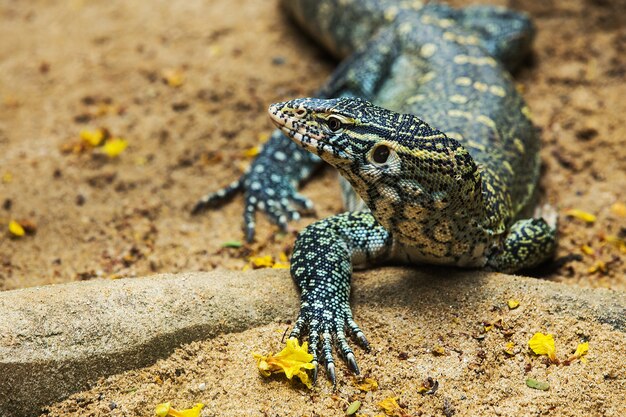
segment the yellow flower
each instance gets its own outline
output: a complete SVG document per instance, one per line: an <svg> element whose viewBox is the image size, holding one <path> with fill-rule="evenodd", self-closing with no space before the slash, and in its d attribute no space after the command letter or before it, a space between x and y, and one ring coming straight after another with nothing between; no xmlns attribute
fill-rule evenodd
<svg viewBox="0 0 626 417"><path fill-rule="evenodd" d="M577 209L568 209L570 210L566 210L564 214L567 216L570 216L583 221L587 223L594 223L596 220L596 216L590 213Z"/></svg>
<svg viewBox="0 0 626 417"><path fill-rule="evenodd" d="M535 354L540 355L547 355L552 363L558 363L558 359L556 357L556 351L554 339L552 334L537 333L529 340L528 344L531 349Z"/></svg>
<svg viewBox="0 0 626 417"><path fill-rule="evenodd" d="M520 304L519 301L512 299L511 299L507 301L507 304L510 310L516 309L519 305Z"/></svg>
<svg viewBox="0 0 626 417"><path fill-rule="evenodd" d="M104 153L113 158L117 156L126 149L128 145L127 141L123 139L119 138L112 138L107 140L105 144L102 149Z"/></svg>
<svg viewBox="0 0 626 417"><path fill-rule="evenodd" d="M17 237L21 237L25 235L25 231L21 224L14 220L11 220L8 226L9 231L12 235Z"/></svg>
<svg viewBox="0 0 626 417"><path fill-rule="evenodd" d="M79 135L82 140L90 145L94 147L100 146L103 141L107 136L106 132L102 129L98 129L96 130L81 130Z"/></svg>
<svg viewBox="0 0 626 417"><path fill-rule="evenodd" d="M398 410L401 408L397 402L398 397L389 397L376 404L388 415L392 415Z"/></svg>
<svg viewBox="0 0 626 417"><path fill-rule="evenodd" d="M376 380L372 378L364 378L361 384L356 385L359 390L367 392L372 391L374 391L378 389L378 384Z"/></svg>
<svg viewBox="0 0 626 417"><path fill-rule="evenodd" d="M505 348L504 347L504 352L508 355L512 356L515 355L514 349L515 345L514 342L507 342Z"/></svg>
<svg viewBox="0 0 626 417"><path fill-rule="evenodd" d="M595 251L589 245L583 244L580 248L583 253L587 255L593 255Z"/></svg>
<svg viewBox="0 0 626 417"><path fill-rule="evenodd" d="M579 359L584 363L587 361L584 357L588 352L589 346L589 342L586 342L578 344L577 348L575 352L570 360Z"/></svg>
<svg viewBox="0 0 626 417"><path fill-rule="evenodd" d="M314 356L308 353L308 343L304 342L300 347L298 340L294 338L287 339L285 348L280 352L275 355L271 354L266 356L255 353L252 354L257 361L257 365L261 374L265 377L269 376L273 373L284 373L287 378L291 380L296 375L309 389L313 386L305 370L310 369L314 369L315 366L311 362Z"/></svg>
<svg viewBox="0 0 626 417"><path fill-rule="evenodd" d="M169 417L167 416L176 417L199 417L201 410L205 405L201 403L197 403L194 407L190 409L180 410L173 409L170 402L159 404L155 407L155 412L158 417Z"/></svg>
<svg viewBox="0 0 626 417"><path fill-rule="evenodd" d="M171 87L177 88L181 86L185 81L185 76L182 70L178 69L166 69L162 71L162 76L165 82Z"/></svg>
<svg viewBox="0 0 626 417"><path fill-rule="evenodd" d="M272 267L274 263L273 258L269 255L265 255L267 256L257 256L250 258L250 261L255 268L257 268Z"/></svg>

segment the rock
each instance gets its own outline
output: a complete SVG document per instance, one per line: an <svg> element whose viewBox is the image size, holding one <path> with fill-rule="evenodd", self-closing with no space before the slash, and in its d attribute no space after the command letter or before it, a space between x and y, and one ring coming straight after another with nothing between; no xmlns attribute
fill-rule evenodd
<svg viewBox="0 0 626 417"><path fill-rule="evenodd" d="M0 294L0 373L0 415L8 417L37 415L42 407L87 387L101 377L148 365L168 355L179 345L280 320L294 319L297 312L297 293L286 270L258 270L245 273L222 271L149 277L141 279L99 280L5 292ZM428 324L435 315L444 315L450 309L463 318L489 311L490 307L507 310L506 302L509 297L522 294L523 308L546 312L545 317L585 324L594 323L620 334L626 333L626 294L618 292L584 289L528 278L492 273L431 268L416 270L401 268L386 268L355 274L353 300L357 316L364 306L376 306L405 312L408 305ZM470 342L476 320L460 322ZM402 329L402 314L398 314L391 326ZM539 330L544 323L528 323Z"/></svg>
<svg viewBox="0 0 626 417"><path fill-rule="evenodd" d="M199 273L156 276L142 279L98 280L0 292L0 376L0 417L39 415L40 408L88 386L100 377L147 365L166 356L181 344L227 332L235 332L270 322L278 318L284 319L293 318L297 310L297 294L287 273L264 274L262 282L255 274L222 272L207 274ZM275 292L290 294L276 301Z"/></svg>

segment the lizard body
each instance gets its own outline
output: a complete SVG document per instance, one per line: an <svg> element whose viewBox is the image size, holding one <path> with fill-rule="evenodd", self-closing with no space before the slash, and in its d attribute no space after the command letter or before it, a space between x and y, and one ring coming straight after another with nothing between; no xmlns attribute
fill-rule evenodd
<svg viewBox="0 0 626 417"><path fill-rule="evenodd" d="M516 90L508 71L514 68L528 50L533 36L533 26L525 15L501 8L482 6L456 10L440 4L422 5L412 1L368 0L296 0L283 3L305 29L334 54L345 59L314 98L298 99L270 106L270 116L278 129L244 178L230 186L223 195L244 187L247 201L246 224L248 239L254 231L253 215L256 208L264 208L277 223L284 227L288 219L297 217L292 201L308 208L312 204L294 190L322 159L335 167L351 186L344 185L344 199L352 211L318 221L305 229L296 240L290 270L301 292L302 308L290 337L308 336L315 363L321 355L331 379L335 380L332 340L353 370L359 372L353 352L346 339L346 329L367 347L365 336L353 319L349 304L350 282L353 267L366 267L386 261L488 268L508 272L537 265L551 255L556 243L554 219L522 219L523 212L531 203L539 173L539 140L530 120L530 112ZM199 202L199 209L214 202L221 196L209 195Z"/></svg>

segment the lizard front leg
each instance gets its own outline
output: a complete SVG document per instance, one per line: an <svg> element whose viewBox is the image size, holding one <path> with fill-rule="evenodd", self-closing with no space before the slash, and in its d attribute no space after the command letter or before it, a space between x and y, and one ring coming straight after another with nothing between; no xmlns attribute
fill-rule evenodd
<svg viewBox="0 0 626 417"><path fill-rule="evenodd" d="M301 310L289 337L300 338L307 331L310 352L314 358L315 369L313 379L317 378L318 360L320 354L325 365L329 379L335 384L335 369L331 343L335 340L337 349L355 373L359 372L355 357L346 337L347 330L367 349L368 343L362 331L353 319L349 303L351 276L353 266L365 266L388 258L392 247L391 235L378 223L370 212L347 212L317 222L307 227L297 238L291 262L291 274L301 293Z"/></svg>

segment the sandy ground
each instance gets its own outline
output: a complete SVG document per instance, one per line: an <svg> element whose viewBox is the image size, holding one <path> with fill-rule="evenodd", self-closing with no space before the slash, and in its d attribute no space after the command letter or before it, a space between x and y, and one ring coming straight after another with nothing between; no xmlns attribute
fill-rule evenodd
<svg viewBox="0 0 626 417"><path fill-rule="evenodd" d="M297 30L279 10L277 2L247 1L50 1L0 2L0 226L0 289L5 290L68 281L219 268L241 269L251 254L276 256L282 251L289 252L297 230L314 220L311 216L293 224L293 232L283 236L260 215L256 243L238 248L222 248L225 241L241 240L242 197L220 209L193 218L188 213L198 197L237 178L251 160L245 154L271 130L265 108L272 102L310 94L330 72L336 63ZM626 128L623 123L626 106L626 1L600 0L542 1L491 1L531 12L539 28L533 58L516 76L542 133L544 170L541 182L544 200L556 206L561 214L559 256L575 259L563 264L556 262L534 273L548 279L575 285L626 290L626 254L607 242L607 236L626 237L626 217L621 217L614 203L626 203ZM327 168L302 191L316 203L318 218L341 210L336 174ZM99 150L63 153L79 142L80 131L102 128L127 140L129 146L118 158L109 158ZM15 239L5 230L12 219L35 225L36 233ZM563 215L572 207L598 216L592 224ZM248 334L225 336L210 346L245 340L267 331L257 329Z"/></svg>

